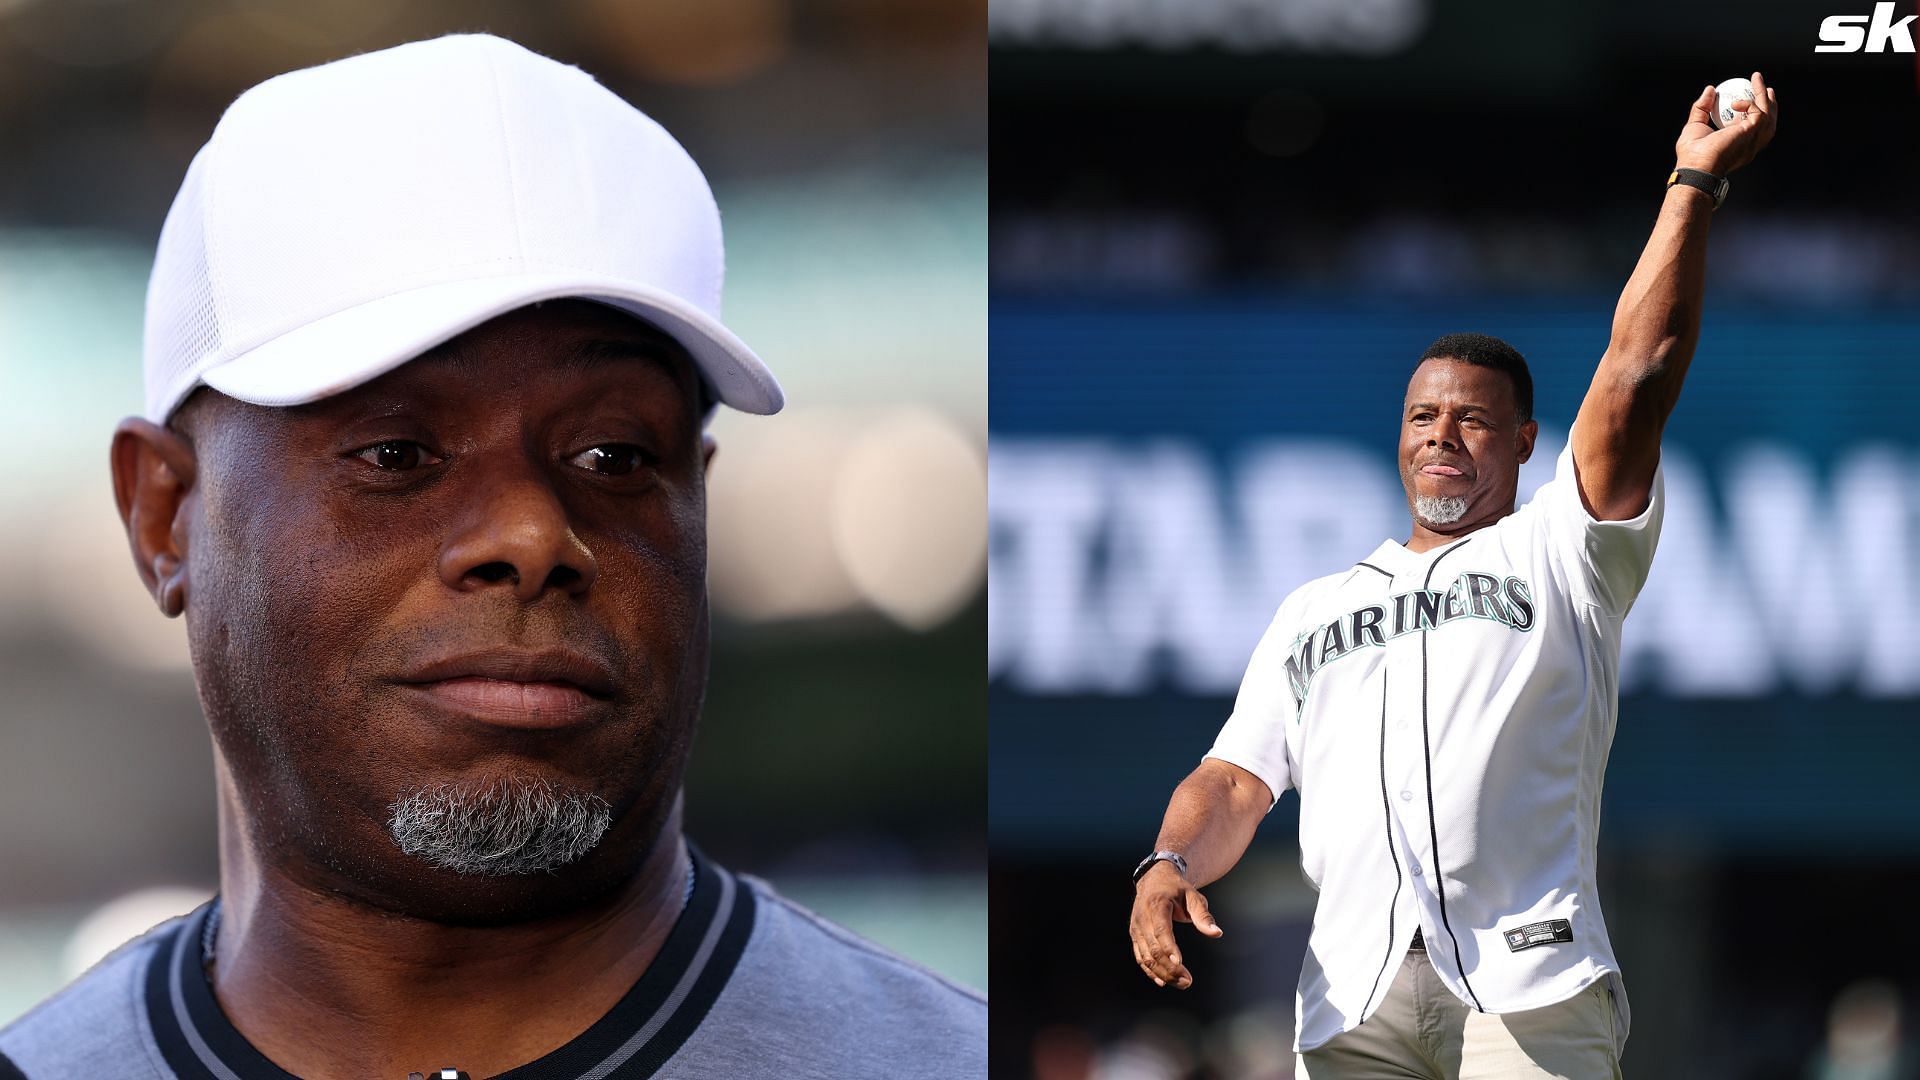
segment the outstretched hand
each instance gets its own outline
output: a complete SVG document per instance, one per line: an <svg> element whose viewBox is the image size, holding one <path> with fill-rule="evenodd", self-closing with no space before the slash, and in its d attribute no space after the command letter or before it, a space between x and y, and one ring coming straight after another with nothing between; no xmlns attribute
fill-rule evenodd
<svg viewBox="0 0 1920 1080"><path fill-rule="evenodd" d="M1185 989L1192 985L1192 975L1184 965L1173 931L1173 921L1189 922L1207 937L1220 938L1223 932L1211 915L1206 899L1171 863L1162 861L1151 867L1138 883L1130 923L1130 930L1136 963L1158 986Z"/></svg>
<svg viewBox="0 0 1920 1080"><path fill-rule="evenodd" d="M1731 107L1739 114L1726 127L1716 130L1711 122L1717 105L1715 87L1708 86L1691 106L1689 117L1675 144L1677 166L1699 169L1722 178L1747 164L1772 140L1777 122L1777 98L1773 89L1767 86L1760 72L1756 71L1750 76L1756 97L1751 102L1734 102Z"/></svg>

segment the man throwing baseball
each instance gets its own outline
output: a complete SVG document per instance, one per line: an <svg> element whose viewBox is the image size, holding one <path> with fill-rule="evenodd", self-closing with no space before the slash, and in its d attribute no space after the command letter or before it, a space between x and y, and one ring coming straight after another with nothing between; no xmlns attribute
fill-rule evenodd
<svg viewBox="0 0 1920 1080"><path fill-rule="evenodd" d="M1777 125L1776 95L1754 72L1755 99L1723 130L1714 130L1711 86L1692 103L1655 229L1618 303L1610 340L1550 481L1516 511L1517 474L1535 446L1531 375L1518 351L1484 334L1451 334L1434 342L1414 370L1403 402L1398 460L1413 522L1407 542L1388 541L1350 568L1305 584L1284 600L1254 653L1231 715L1204 761L1174 792L1155 850L1138 868L1130 929L1136 962L1158 986L1192 985L1172 924L1189 921L1210 938L1222 935L1200 891L1239 861L1262 817L1289 786L1301 791L1300 841L1305 872L1320 894L1298 989L1296 1048L1312 1078L1616 1077L1629 1011L1595 890L1594 857L1603 773L1616 721L1621 624L1648 573L1663 515L1659 437L1679 394L1698 335L1708 226L1733 173L1769 143Z"/></svg>

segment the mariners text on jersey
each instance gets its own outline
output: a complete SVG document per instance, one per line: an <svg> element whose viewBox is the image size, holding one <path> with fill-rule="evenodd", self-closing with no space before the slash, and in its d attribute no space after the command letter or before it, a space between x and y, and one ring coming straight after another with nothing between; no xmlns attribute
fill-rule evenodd
<svg viewBox="0 0 1920 1080"><path fill-rule="evenodd" d="M1649 572L1664 503L1657 474L1647 510L1629 521L1596 521L1580 501L1569 448L1559 457L1554 478L1514 514L1440 548L1417 553L1389 540L1352 568L1308 583L1287 596L1254 653L1230 717L1208 755L1254 772L1274 795L1299 790L1302 867L1319 894L1298 994L1296 1048L1307 1051L1358 1025L1378 1007L1417 928L1442 981L1465 1002L1487 1012L1512 1012L1553 1005L1606 978L1614 992L1618 1039L1627 1031L1626 999L1599 905L1594 866L1601 784L1616 722L1621 622Z"/></svg>
<svg viewBox="0 0 1920 1080"><path fill-rule="evenodd" d="M1388 639L1433 629L1457 619L1470 617L1496 620L1523 632L1533 628L1534 610L1530 586L1518 577L1501 578L1489 574L1470 572L1461 574L1445 592L1424 589L1394 594L1387 605L1374 604L1362 607L1300 636L1284 663L1297 707L1307 696L1313 674L1320 666L1365 646L1384 646Z"/></svg>

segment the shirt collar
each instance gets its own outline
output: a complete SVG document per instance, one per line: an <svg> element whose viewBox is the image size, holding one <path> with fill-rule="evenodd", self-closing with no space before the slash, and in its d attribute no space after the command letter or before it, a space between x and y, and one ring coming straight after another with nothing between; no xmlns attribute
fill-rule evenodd
<svg viewBox="0 0 1920 1080"><path fill-rule="evenodd" d="M1397 540L1387 539L1355 566L1368 567L1394 577L1410 572L1424 570L1445 553L1473 539L1481 530L1476 530L1447 543L1420 553L1413 552Z"/></svg>
<svg viewBox="0 0 1920 1080"><path fill-rule="evenodd" d="M753 928L755 900L751 889L688 844L696 869L692 893L656 958L629 991L605 1015L577 1038L535 1061L498 1075L497 1080L568 1080L589 1076L617 1080L650 1076L673 1055L699 1025L735 969ZM218 898L192 913L158 943L146 970L143 1005L151 1032L169 1068L183 1080L295 1080L246 1041L220 1009L202 962L201 944ZM422 1063L432 1067L460 1067L458 1062Z"/></svg>

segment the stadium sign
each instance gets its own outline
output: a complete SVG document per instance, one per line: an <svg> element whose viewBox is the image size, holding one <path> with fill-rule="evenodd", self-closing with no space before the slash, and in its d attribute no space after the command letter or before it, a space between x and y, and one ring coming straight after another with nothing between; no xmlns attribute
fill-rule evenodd
<svg viewBox="0 0 1920 1080"><path fill-rule="evenodd" d="M1003 689L1027 695L1232 695L1265 624L1286 592L1314 577L1347 568L1387 537L1405 538L1408 517L1391 445L1327 438L1278 438L1247 443L1223 459L1200 442L1174 437L1149 440L996 434L990 449L990 680ZM1803 449L1778 441L1749 441L1720 454L1713 469L1670 438L1663 460L1667 509L1655 567L1623 631L1623 688L1686 698L1752 698L1786 692L1896 698L1920 693L1920 496L1909 454L1888 443L1853 443L1821 469ZM1565 435L1546 429L1521 481L1522 499L1548 478Z"/></svg>

